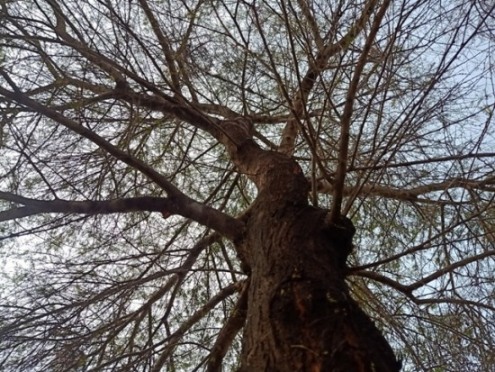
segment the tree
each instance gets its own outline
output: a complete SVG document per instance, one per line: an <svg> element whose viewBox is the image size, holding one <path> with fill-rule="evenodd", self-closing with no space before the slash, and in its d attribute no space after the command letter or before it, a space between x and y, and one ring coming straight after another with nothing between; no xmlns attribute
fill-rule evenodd
<svg viewBox="0 0 495 372"><path fill-rule="evenodd" d="M1 2L1 164L0 183L3 278L0 313L0 365L3 370L112 370L169 371L237 369L244 371L391 371L406 370L448 371L493 369L495 299L493 294L495 165L493 115L495 102L493 53L495 5L488 1L376 0L198 1L134 0L5 0Z"/></svg>

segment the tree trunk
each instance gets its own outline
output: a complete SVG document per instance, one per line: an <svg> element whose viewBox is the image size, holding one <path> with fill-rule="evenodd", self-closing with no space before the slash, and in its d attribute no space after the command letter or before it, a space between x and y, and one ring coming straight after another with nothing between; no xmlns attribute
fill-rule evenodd
<svg viewBox="0 0 495 372"><path fill-rule="evenodd" d="M345 280L345 261L352 248L353 224L347 219L342 217L338 223L330 224L327 217L328 211L309 206L307 202L308 184L296 163L286 158L283 162L270 165L271 170L264 173L264 186L246 217L247 225L245 236L237 245L241 257L250 272L250 281L247 316L244 332L241 371L353 371L399 371L400 367L390 346L370 319L351 298Z"/></svg>

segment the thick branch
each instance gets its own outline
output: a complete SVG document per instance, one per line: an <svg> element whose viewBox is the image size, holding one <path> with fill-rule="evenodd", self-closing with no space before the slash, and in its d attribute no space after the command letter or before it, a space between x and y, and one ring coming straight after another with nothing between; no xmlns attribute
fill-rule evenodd
<svg viewBox="0 0 495 372"><path fill-rule="evenodd" d="M24 205L20 207L14 208L0 212L0 222L45 213L87 214L88 215L137 212L138 211L161 212L165 215L177 214L195 221L216 231L230 239L235 239L243 230L243 222L220 212L203 204L186 197L142 197L119 199L104 201L71 201L59 199L49 201L27 198L7 192L0 192L0 199L14 203Z"/></svg>

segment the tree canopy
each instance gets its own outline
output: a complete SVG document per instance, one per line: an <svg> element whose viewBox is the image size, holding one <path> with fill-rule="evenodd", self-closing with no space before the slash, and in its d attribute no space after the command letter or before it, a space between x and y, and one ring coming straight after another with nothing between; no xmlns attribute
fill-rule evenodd
<svg viewBox="0 0 495 372"><path fill-rule="evenodd" d="M295 161L294 175L308 180L307 198L312 206L327 210L333 224L346 215L355 226L354 248L347 259L345 275L352 297L373 320L402 361L403 371L487 371L495 368L495 133L493 116L495 105L495 5L491 1L383 0L264 0L242 1L210 0L1 0L0 29L0 253L2 268L0 291L0 369L11 371L121 370L178 371L236 369L240 363L250 270L236 244L242 238L259 191L272 188L271 178L279 169L271 159Z"/></svg>

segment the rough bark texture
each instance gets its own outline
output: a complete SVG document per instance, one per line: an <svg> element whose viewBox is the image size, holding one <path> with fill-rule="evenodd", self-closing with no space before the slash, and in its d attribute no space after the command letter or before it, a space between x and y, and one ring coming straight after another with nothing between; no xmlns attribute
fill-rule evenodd
<svg viewBox="0 0 495 372"><path fill-rule="evenodd" d="M250 273L247 316L245 328L241 371L399 371L400 367L389 345L370 319L351 298L345 280L345 261L352 248L354 229L349 219L341 218L338 224L330 225L327 221L327 211L309 206L307 202L308 184L297 164L289 158L273 155L267 165L260 164L259 171L263 176L263 186L246 219L247 226L244 238L237 243L240 255Z"/></svg>

